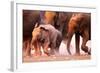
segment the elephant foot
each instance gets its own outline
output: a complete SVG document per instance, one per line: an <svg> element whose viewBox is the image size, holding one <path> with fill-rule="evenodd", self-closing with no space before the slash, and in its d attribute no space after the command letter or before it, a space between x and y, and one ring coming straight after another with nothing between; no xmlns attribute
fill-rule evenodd
<svg viewBox="0 0 100 73"><path fill-rule="evenodd" d="M59 51L60 50L55 50L55 56L60 56Z"/></svg>
<svg viewBox="0 0 100 73"><path fill-rule="evenodd" d="M90 53L87 46L82 46L82 50L87 53L89 54Z"/></svg>
<svg viewBox="0 0 100 73"><path fill-rule="evenodd" d="M44 49L44 54L47 54L45 55L50 56L51 55L51 51L50 53L51 49L49 47L48 49Z"/></svg>
<svg viewBox="0 0 100 73"><path fill-rule="evenodd" d="M50 56L50 53L48 52L43 52L48 56Z"/></svg>
<svg viewBox="0 0 100 73"><path fill-rule="evenodd" d="M71 55L70 49L68 48L67 47L68 54Z"/></svg>
<svg viewBox="0 0 100 73"><path fill-rule="evenodd" d="M91 48L88 50L88 54L91 55Z"/></svg>

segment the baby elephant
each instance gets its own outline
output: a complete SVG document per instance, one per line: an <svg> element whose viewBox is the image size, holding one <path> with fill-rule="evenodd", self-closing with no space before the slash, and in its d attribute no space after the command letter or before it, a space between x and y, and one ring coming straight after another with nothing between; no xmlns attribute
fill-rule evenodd
<svg viewBox="0 0 100 73"><path fill-rule="evenodd" d="M38 42L37 46L39 47L38 50L39 52L40 50L41 45L43 48L44 53L48 55L49 56L50 55L54 55L54 54L59 52L59 47L62 40L62 35L60 31L59 31L55 28L53 28L55 27L49 24L42 24L39 26L34 28L33 32L32 33L32 42L31 42L33 46L34 44L34 42L37 41ZM47 49L50 48L50 51ZM37 48L34 49L37 50Z"/></svg>

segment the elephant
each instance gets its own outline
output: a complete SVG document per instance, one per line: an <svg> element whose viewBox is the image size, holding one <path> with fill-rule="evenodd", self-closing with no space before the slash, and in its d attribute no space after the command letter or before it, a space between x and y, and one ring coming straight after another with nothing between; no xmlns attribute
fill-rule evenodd
<svg viewBox="0 0 100 73"><path fill-rule="evenodd" d="M79 55L80 53L79 45L80 43L80 35L82 38L82 42L81 49L85 52L89 54L91 54L91 52L87 46L86 45L87 41L90 40L91 40L91 13L87 13L77 12L78 13L73 13L71 18L70 19L69 24L68 22L68 26L67 41L67 49L69 53L70 54L71 54L70 49L70 44L73 34L75 34L76 49L76 54Z"/></svg>
<svg viewBox="0 0 100 73"><path fill-rule="evenodd" d="M36 44L35 50L37 51L40 53L38 54L41 54L40 50L40 46L42 46L45 54L49 55L47 56L53 55L54 55L54 54L59 52L59 47L62 40L62 36L61 32L56 29L55 27L50 24L42 24L37 27L35 27L32 33L32 39L31 44L34 45L34 42L37 41L38 43L38 45L37 45ZM50 48L50 51L48 51L48 48ZM38 49L39 50L37 50L37 46L38 46Z"/></svg>
<svg viewBox="0 0 100 73"><path fill-rule="evenodd" d="M68 23L73 13L74 12L59 12L56 24L57 25L57 29L62 33L63 37L63 39L66 39L66 34L68 31L69 30L65 28L68 28Z"/></svg>
<svg viewBox="0 0 100 73"><path fill-rule="evenodd" d="M44 14L44 24L50 24L54 26L56 28L57 28L56 21L57 23L59 12L51 11L45 11Z"/></svg>

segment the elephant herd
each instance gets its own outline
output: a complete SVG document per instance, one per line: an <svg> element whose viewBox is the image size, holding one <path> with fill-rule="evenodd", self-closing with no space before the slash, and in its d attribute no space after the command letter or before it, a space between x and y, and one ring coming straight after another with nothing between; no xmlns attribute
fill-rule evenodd
<svg viewBox="0 0 100 73"><path fill-rule="evenodd" d="M23 42L23 56L31 56L31 50L34 49L35 51L35 55L37 56L41 56L42 52L41 54L41 47L43 48L43 52L48 56L53 55L55 55L59 53L59 47L61 44L62 40L66 40L67 41L66 45L67 47L66 49L70 55L71 55L70 49L71 51L70 46L71 40L74 34L75 34L75 38L76 54L79 55L80 55L80 47L79 49L80 41L80 35L82 38L82 43L81 48L82 50L90 55L91 53L91 49L90 51L86 45L87 41L90 40L91 40L91 13L75 12L63 12L47 11L43 11L27 10L23 10L23 40L22 44Z"/></svg>

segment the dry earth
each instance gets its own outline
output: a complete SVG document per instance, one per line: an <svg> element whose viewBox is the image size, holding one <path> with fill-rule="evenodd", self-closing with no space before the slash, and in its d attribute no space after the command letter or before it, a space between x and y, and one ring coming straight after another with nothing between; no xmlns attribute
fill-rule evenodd
<svg viewBox="0 0 100 73"><path fill-rule="evenodd" d="M66 47L66 43L67 42L63 41L62 42L59 49L59 56L47 56L43 53L42 52L42 56L36 56L32 55L31 57L23 57L23 62L26 62L24 63L29 62L39 62L52 61L63 61L67 60L65 61L76 60L86 60L91 59L91 55L89 55L85 53L83 53L85 52L80 49L80 51L81 55L75 55L75 38L74 40L75 36L73 36L71 43L70 50L72 54L73 55L69 55L66 49L67 45ZM86 45L90 48L91 48L91 41L88 41ZM82 42L82 37L80 40L80 47ZM32 54L34 54L34 50L33 49ZM41 51L43 51L42 48Z"/></svg>

